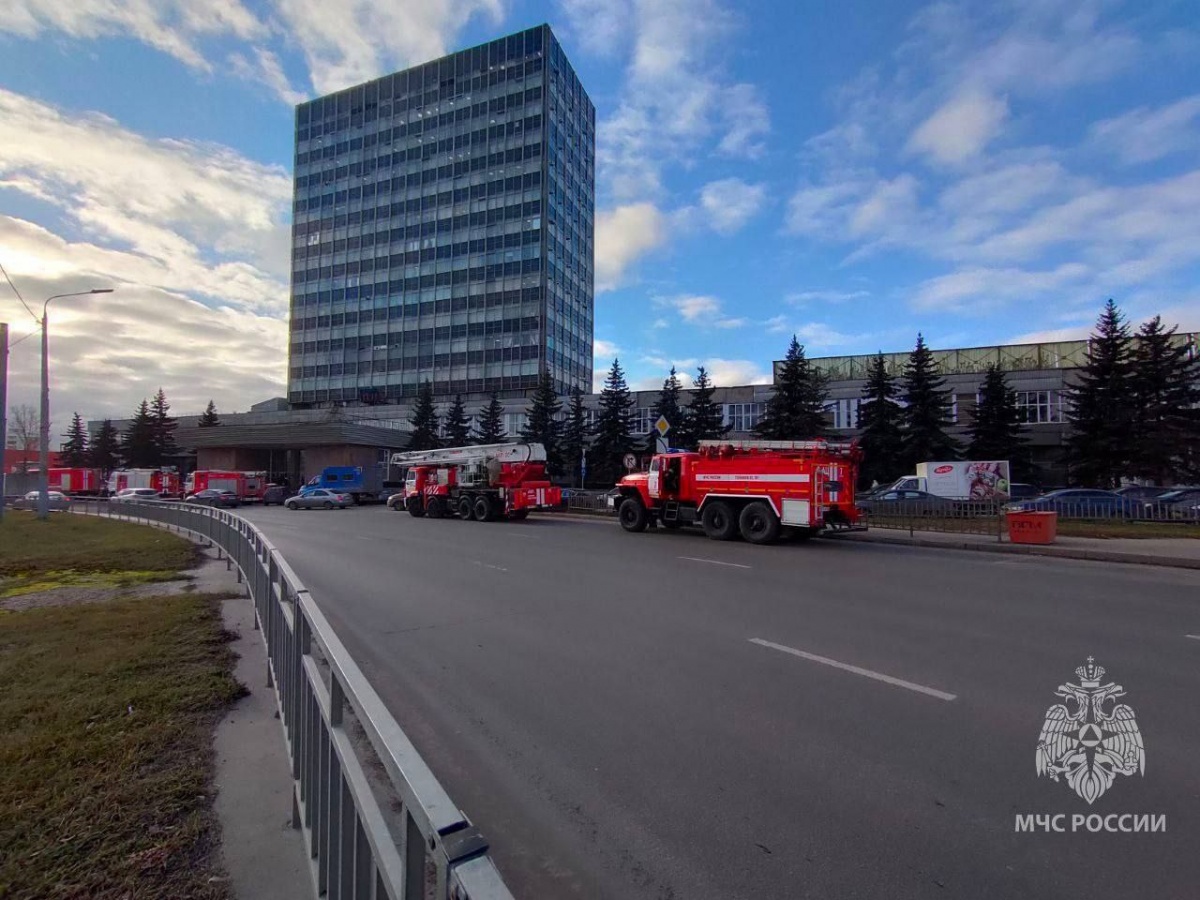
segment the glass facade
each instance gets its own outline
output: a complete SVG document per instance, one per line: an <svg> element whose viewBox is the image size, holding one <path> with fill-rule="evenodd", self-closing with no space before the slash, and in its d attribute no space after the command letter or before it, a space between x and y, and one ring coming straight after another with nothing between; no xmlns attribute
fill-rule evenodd
<svg viewBox="0 0 1200 900"><path fill-rule="evenodd" d="M422 381L431 381L436 395L521 391L535 387L541 371L549 370L558 393L590 389L592 380L595 110L548 26L541 26L297 106L288 398L301 408L339 402L393 402L414 397Z"/></svg>

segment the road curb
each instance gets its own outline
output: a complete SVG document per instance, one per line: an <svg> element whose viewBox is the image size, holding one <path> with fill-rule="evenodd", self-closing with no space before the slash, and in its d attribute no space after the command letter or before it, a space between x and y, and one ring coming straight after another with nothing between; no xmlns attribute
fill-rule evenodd
<svg viewBox="0 0 1200 900"><path fill-rule="evenodd" d="M1059 558L1200 570L1200 559L1193 559L1067 547L1030 545L1018 545L998 542L989 544L955 540L939 540L917 537L885 536L868 532L839 538L843 540L880 543L936 549L948 549L1020 555L1030 555Z"/></svg>

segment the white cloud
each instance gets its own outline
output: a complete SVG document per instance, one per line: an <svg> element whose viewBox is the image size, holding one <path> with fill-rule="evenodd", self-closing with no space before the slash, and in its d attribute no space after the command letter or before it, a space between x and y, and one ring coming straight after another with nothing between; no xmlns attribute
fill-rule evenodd
<svg viewBox="0 0 1200 900"><path fill-rule="evenodd" d="M723 314L721 301L716 297L705 295L681 295L667 298L656 298L655 302L659 305L675 309L687 323L704 327L713 327L723 329L732 329L742 327L748 323L748 319L741 317L729 317Z"/></svg>
<svg viewBox="0 0 1200 900"><path fill-rule="evenodd" d="M559 0L558 4L565 15L570 36L587 52L606 57L613 55L629 38L629 22L633 12L632 3L627 0Z"/></svg>
<svg viewBox="0 0 1200 900"><path fill-rule="evenodd" d="M1029 271L1015 268L967 269L930 279L918 285L912 304L915 309L923 311L986 311L1014 298L1027 298L1058 291L1083 282L1092 273L1086 266L1076 263L1066 263L1048 271Z"/></svg>
<svg viewBox="0 0 1200 900"><path fill-rule="evenodd" d="M793 305L816 304L838 304L854 300L864 299L870 296L869 292L862 290L853 291L835 290L806 290L788 294L785 298L785 302Z"/></svg>
<svg viewBox="0 0 1200 900"><path fill-rule="evenodd" d="M1007 101L976 90L968 90L954 97L936 111L913 132L908 145L910 150L925 153L938 162L956 165L975 157L996 137L1008 115Z"/></svg>
<svg viewBox="0 0 1200 900"><path fill-rule="evenodd" d="M423 0L419 2L375 3L364 0L273 0L277 16L286 27L289 37L298 43L307 61L313 85L318 94L329 93L379 76L386 73L445 55L452 40L475 16L483 16L491 26L499 26L504 14L504 3L500 0Z"/></svg>
<svg viewBox="0 0 1200 900"><path fill-rule="evenodd" d="M720 101L726 132L718 145L718 151L724 155L754 159L759 158L765 150L764 138L770 131L770 117L768 108L757 87L751 84L738 83L723 90Z"/></svg>
<svg viewBox="0 0 1200 900"><path fill-rule="evenodd" d="M637 203L599 212L596 217L595 258L596 293L612 290L620 286L627 270L640 258L664 243L667 236L667 220L661 211L651 203Z"/></svg>
<svg viewBox="0 0 1200 900"><path fill-rule="evenodd" d="M249 81L263 84L284 102L290 105L294 105L304 102L307 98L306 94L293 88L277 55L271 51L261 47L255 47L252 52L252 59L240 53L230 54L229 61L233 72Z"/></svg>
<svg viewBox="0 0 1200 900"><path fill-rule="evenodd" d="M190 67L206 71L213 69L196 44L198 38L228 36L248 40L264 37L266 27L237 0L68 0L7 0L0 15L0 30L28 38L38 38L47 32L58 31L78 40L112 37L133 38L172 56Z"/></svg>
<svg viewBox="0 0 1200 900"><path fill-rule="evenodd" d="M782 314L767 320L764 324L770 333L778 334L795 335L811 356L813 351L822 351L860 345L872 335L862 334L851 335L840 332L823 322L809 322L797 323Z"/></svg>
<svg viewBox="0 0 1200 900"><path fill-rule="evenodd" d="M719 233L728 235L737 231L762 208L766 198L766 186L759 184L749 184L736 177L706 183L700 192L700 205L707 223Z"/></svg>
<svg viewBox="0 0 1200 900"><path fill-rule="evenodd" d="M608 359L611 363L611 359L619 355L621 351L619 346L613 342L608 341L601 339L595 339L593 345L594 357L597 359Z"/></svg>
<svg viewBox="0 0 1200 900"><path fill-rule="evenodd" d="M758 363L747 360L735 360L720 358L708 358L701 362L709 373L712 383L717 386L732 386L752 384L770 384L772 380L770 372L764 370Z"/></svg>
<svg viewBox="0 0 1200 900"><path fill-rule="evenodd" d="M1110 149L1124 162L1134 164L1151 162L1179 152L1194 149L1200 141L1200 95L1192 95L1160 109L1141 107L1117 117L1097 122L1091 126L1090 135L1097 145Z"/></svg>
<svg viewBox="0 0 1200 900"><path fill-rule="evenodd" d="M170 289L204 294L220 302L280 311L286 307L286 285L269 273L286 269L286 260L255 258L252 248L281 250L277 237L289 214L291 181L284 169L255 163L220 145L166 139L152 140L128 131L109 118L95 114L71 114L17 94L0 90L0 128L22 139L0 142L0 180L39 199L52 201L87 236L98 242L82 247L91 258L119 251L124 277Z"/></svg>

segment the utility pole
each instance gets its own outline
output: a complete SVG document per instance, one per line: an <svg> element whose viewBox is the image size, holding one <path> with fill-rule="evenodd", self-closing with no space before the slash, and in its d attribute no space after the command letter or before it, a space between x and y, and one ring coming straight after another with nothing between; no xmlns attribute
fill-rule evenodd
<svg viewBox="0 0 1200 900"><path fill-rule="evenodd" d="M7 445L7 390L8 368L8 324L0 322L0 522L3 522L5 505L5 473L4 456Z"/></svg>

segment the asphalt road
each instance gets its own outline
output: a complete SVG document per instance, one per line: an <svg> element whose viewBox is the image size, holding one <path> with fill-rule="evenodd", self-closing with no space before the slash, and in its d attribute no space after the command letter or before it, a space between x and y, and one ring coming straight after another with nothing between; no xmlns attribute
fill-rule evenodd
<svg viewBox="0 0 1200 900"><path fill-rule="evenodd" d="M696 532L626 534L610 521L531 519L521 524L420 520L378 506L340 511L244 510L286 556L459 806L484 830L509 887L521 898L892 898L1196 898L1200 883L1200 638L1200 575L1180 570L921 549L833 540L768 547L710 542ZM1047 709L1089 654L1125 689L1145 740L1145 775L1122 776L1090 807L1065 784L1035 776L1035 749ZM1016 833L1016 814L1059 814L1124 813L1166 815L1164 833Z"/></svg>

